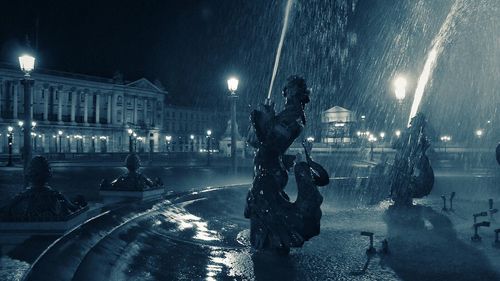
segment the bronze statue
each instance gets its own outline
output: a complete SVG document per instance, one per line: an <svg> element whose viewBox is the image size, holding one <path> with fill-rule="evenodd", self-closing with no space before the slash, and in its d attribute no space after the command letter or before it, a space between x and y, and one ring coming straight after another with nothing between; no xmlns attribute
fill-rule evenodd
<svg viewBox="0 0 500 281"><path fill-rule="evenodd" d="M73 202L69 201L66 197L56 190L52 189L47 183L52 176L50 165L46 158L42 156L36 156L31 161L29 167L27 176L32 185L27 189L14 197L6 207L3 216L3 220L8 221L57 221L66 220L87 209L87 204L84 199L80 197L77 201Z"/></svg>
<svg viewBox="0 0 500 281"><path fill-rule="evenodd" d="M254 110L251 114L251 128L248 140L249 144L257 149L254 159L254 178L252 187L248 193L245 211L245 217L251 220L250 239L252 246L257 249L274 250L281 254L288 254L291 247L301 247L305 241L319 234L320 228L321 211L320 206L323 199L316 186L328 185L329 179L328 173L318 164L313 161L309 155L312 145L309 141L303 143L306 153L306 162L297 162L295 156L285 155L286 151L301 133L306 123L304 111L305 106L309 101L309 91L303 78L296 76L291 76L282 92L286 100L283 112L276 114L274 108L274 104L268 101L263 106L262 110ZM296 201L292 203L284 190L288 181L288 172L293 166L298 190L298 196Z"/></svg>
<svg viewBox="0 0 500 281"><path fill-rule="evenodd" d="M140 164L140 159L138 155L132 153L127 156L125 162L125 166L128 170L128 172L114 180L111 183L106 180L103 180L100 185L101 190L109 190L132 191L142 191L152 189L161 188L163 185L161 179L157 178L153 181L139 172Z"/></svg>
<svg viewBox="0 0 500 281"><path fill-rule="evenodd" d="M434 173L429 160L426 154L427 149L429 148L430 144L425 134L425 127L427 123L425 117L422 113L418 113L410 122L410 127L393 143L393 147L396 151L394 163L390 176L390 186L391 198L394 202L394 206L411 206L413 203L413 198L422 198L430 193L434 184Z"/></svg>

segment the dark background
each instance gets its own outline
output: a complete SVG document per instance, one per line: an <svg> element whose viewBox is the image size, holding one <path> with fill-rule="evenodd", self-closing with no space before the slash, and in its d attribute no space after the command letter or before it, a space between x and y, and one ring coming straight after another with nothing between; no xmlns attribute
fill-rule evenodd
<svg viewBox="0 0 500 281"><path fill-rule="evenodd" d="M368 127L373 130L392 130L399 119L407 119L417 81L433 41L454 3L465 3L457 15L454 28L446 40L436 68L425 92L421 109L427 115L437 134L451 134L455 140L473 141L475 129L483 128L492 140L498 136L500 70L499 26L500 2L491 1L433 0L412 1L374 0L294 0L289 27L272 96L278 104L282 102L279 93L287 75L300 74L306 77L312 90L312 102L308 108L310 134L319 135L320 112L337 104L367 116ZM15 63L27 35L37 53L38 67L108 77L119 71L128 82L143 77L161 82L169 93L169 103L224 111L228 110L226 79L233 75L240 79L238 112L247 112L265 99L268 89L286 3L282 0L215 0L69 1L24 1L3 2L0 20L0 61ZM406 106L403 116L399 116L391 82L399 73L408 78Z"/></svg>

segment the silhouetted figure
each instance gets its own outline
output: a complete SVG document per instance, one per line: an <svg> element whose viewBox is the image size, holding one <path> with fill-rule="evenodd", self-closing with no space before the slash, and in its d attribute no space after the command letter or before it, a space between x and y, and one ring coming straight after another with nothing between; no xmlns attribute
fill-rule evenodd
<svg viewBox="0 0 500 281"><path fill-rule="evenodd" d="M430 145L424 131L427 122L423 114L419 113L410 121L410 127L394 142L393 147L396 151L394 163L390 176L391 184L390 183L391 198L394 202L395 206L410 206L413 202L413 198L421 198L429 194L433 188L434 180L434 173L427 156L426 152Z"/></svg>
<svg viewBox="0 0 500 281"><path fill-rule="evenodd" d="M85 207L87 204L83 198L79 198L78 202L70 202L66 197L56 190L53 189L47 184L52 175L51 169L49 163L45 157L37 156L31 160L27 176L31 185L24 191L14 197L7 206L4 213L3 219L7 221L57 221L66 220L76 214L86 209Z"/></svg>
<svg viewBox="0 0 500 281"><path fill-rule="evenodd" d="M247 196L247 205L245 209L245 217L251 219L251 229L250 240L253 247L257 249L270 249L282 254L288 254L290 247L301 247L305 241L320 233L321 205L323 199L317 188L318 185L326 185L329 181L328 173L318 164L312 161L309 154L313 144L303 142L307 161L295 163L295 156L283 154L301 133L306 123L304 108L309 101L309 91L303 78L296 76L290 76L282 93L286 100L284 110L275 115L273 103L267 101L261 110L254 110L250 117L252 125L248 141L250 145L257 149L254 161L254 176L253 185ZM289 196L285 193L284 189L288 181L288 170L293 167L297 183L298 191L297 200L293 203L289 201Z"/></svg>
<svg viewBox="0 0 500 281"><path fill-rule="evenodd" d="M145 190L159 188L163 186L162 182L158 177L153 181L138 171L141 165L139 155L131 153L127 156L125 162L125 166L128 170L128 172L114 180L110 183L106 180L102 180L100 187L103 190L109 190L132 191L143 191Z"/></svg>

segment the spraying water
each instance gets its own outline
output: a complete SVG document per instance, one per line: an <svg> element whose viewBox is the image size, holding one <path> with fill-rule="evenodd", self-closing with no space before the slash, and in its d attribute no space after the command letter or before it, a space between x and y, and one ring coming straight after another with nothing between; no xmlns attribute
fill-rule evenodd
<svg viewBox="0 0 500 281"><path fill-rule="evenodd" d="M278 69L281 53L282 48L288 25L289 14L292 4L293 0L288 0L286 7L284 20L282 30L278 47L275 58L274 66L272 75L269 89L267 98L268 100L271 98L272 90L276 74Z"/></svg>
<svg viewBox="0 0 500 281"><path fill-rule="evenodd" d="M464 0L456 0L451 9L433 42L432 47L428 55L422 72L419 77L417 84L408 122L408 126L413 117L417 114L418 109L422 99L425 88L436 66L437 60L439 56L442 52L444 48L444 44L449 37L452 32L455 25L455 20L457 16L464 8Z"/></svg>

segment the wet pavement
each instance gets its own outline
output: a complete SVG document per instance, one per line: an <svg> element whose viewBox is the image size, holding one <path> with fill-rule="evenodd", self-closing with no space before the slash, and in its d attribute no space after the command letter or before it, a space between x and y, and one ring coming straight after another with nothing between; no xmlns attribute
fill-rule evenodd
<svg viewBox="0 0 500 281"><path fill-rule="evenodd" d="M340 197L333 185L320 189L325 198L321 234L305 244L304 248L294 249L288 257L251 251L248 241L248 221L242 217L247 185L218 188L200 188L200 182L210 182L216 186L246 180L250 177L228 178L225 170L199 169L146 168L143 172L152 174L161 172L171 185L172 192L163 200L151 202L137 202L114 206L107 212L56 242L39 260L35 261L37 255L30 256L25 253L40 251L51 243L44 244L34 238L0 258L2 280L17 280L33 265L27 280L500 280L500 249L491 247L494 237L493 230L500 227L500 217L491 219L491 227L478 231L484 240L479 243L472 242L472 214L488 209L488 198L500 201L499 180L497 173L489 171L460 176L444 171L437 171L436 186L430 197L418 201L416 207L406 210L393 210L385 200L368 206L361 198ZM383 239L388 239L389 254L378 253L369 257L365 253L369 239L360 235L361 231L374 232L375 247L380 250ZM442 211L441 194L448 196L453 191L457 191L453 211ZM85 172L95 175L92 180L101 175L113 176L122 173L122 168L101 170L85 168ZM83 171L72 169L60 171L65 177L54 177L55 183L60 184ZM87 180L82 180L74 190L89 186ZM96 187L89 187L88 191L91 195ZM199 192L191 191L198 183ZM293 199L294 186L289 189ZM481 219L490 221L489 216Z"/></svg>

